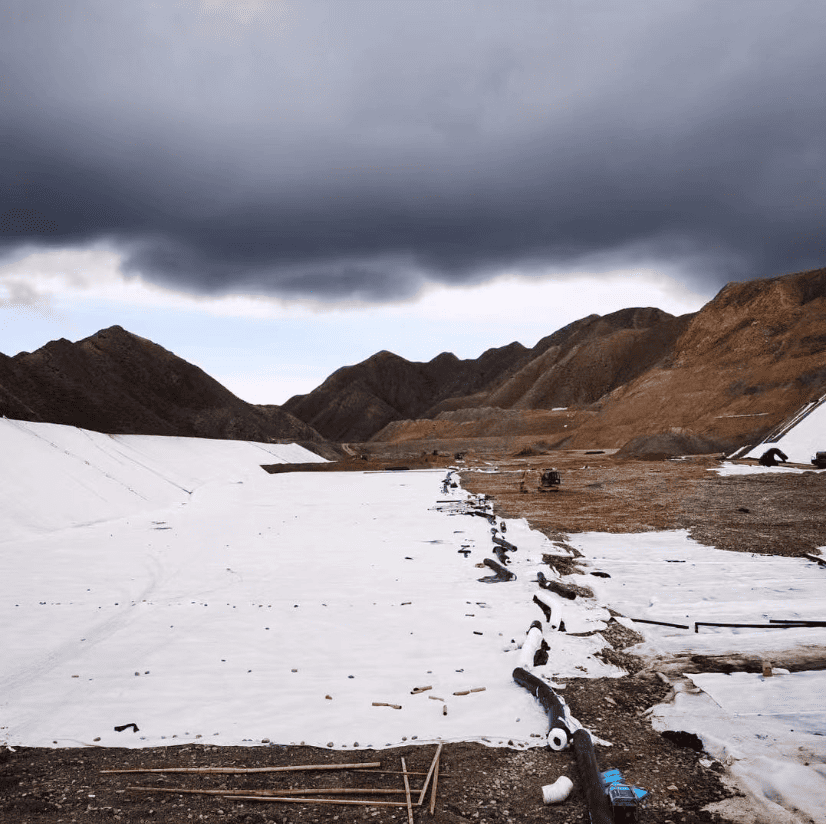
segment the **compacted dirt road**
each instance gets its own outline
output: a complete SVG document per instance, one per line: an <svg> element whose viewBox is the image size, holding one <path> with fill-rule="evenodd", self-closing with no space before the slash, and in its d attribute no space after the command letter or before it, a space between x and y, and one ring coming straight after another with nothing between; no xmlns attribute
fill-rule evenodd
<svg viewBox="0 0 826 824"><path fill-rule="evenodd" d="M408 746L379 751L334 752L317 748L276 746L263 741L260 746L223 748L193 745L145 749L88 748L46 749L0 747L0 821L10 824L68 824L72 822L231 822L235 824L294 822L409 821L407 806L386 806L387 801L405 805L405 794L350 794L346 798L369 803L345 806L238 799L238 791L318 790L327 788L404 790L400 759L405 759L415 800L435 753L434 745ZM814 552L826 530L826 476L813 473L722 478L707 470L718 461L713 456L673 461L620 461L607 453L572 451L520 456L468 455L461 477L466 490L493 496L496 513L502 517L524 517L553 540L564 545L572 533L587 531L632 532L684 528L699 542L736 551L798 555ZM620 768L628 781L650 791L639 812L639 821L654 824L726 821L703 807L736 794L723 780L724 767L693 748L690 737L664 736L651 730L645 710L667 698L671 688L663 677L623 651L639 638L614 621L604 635L614 648L605 655L630 673L617 679L568 679L564 695L576 719L615 746L597 750L600 769ZM433 816L428 810L429 792L422 807L413 806L412 820L437 824L520 822L587 822L589 818L572 751L496 749L473 743L448 743L442 748ZM109 770L181 767L244 768L380 762L381 768L239 773L114 773ZM446 466L454 462L452 454L381 462L374 454L367 461L351 460L337 470L373 468L383 465ZM541 787L567 774L576 785L569 799L556 807L543 805ZM554 466L562 473L561 489L539 492L541 470ZM210 794L169 792L176 789L226 791Z"/></svg>

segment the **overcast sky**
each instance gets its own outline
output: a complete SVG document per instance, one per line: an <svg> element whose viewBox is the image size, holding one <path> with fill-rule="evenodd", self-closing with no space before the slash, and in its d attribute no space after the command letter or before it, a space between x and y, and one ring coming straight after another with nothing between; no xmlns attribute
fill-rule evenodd
<svg viewBox="0 0 826 824"><path fill-rule="evenodd" d="M527 345L580 316L651 304L676 314L696 310L726 283L826 265L824 206L826 154L826 3L789 1L628 2L467 0L185 0L0 0L0 351L12 355L60 336L75 340L116 322L196 363L248 401L282 402L295 391L308 391L336 368L385 348L424 361L447 349L467 358L517 339Z"/></svg>

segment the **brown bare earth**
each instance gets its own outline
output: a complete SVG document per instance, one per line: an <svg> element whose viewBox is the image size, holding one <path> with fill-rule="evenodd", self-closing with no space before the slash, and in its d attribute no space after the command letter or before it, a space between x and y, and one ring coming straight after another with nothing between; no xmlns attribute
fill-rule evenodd
<svg viewBox="0 0 826 824"><path fill-rule="evenodd" d="M564 540L569 533L595 531L619 533L683 529L697 542L723 549L746 552L794 556L812 553L823 544L826 527L826 475L816 472L722 477L708 469L720 464L719 456L696 456L673 460L648 461L616 460L609 451L592 455L585 450L566 450L538 457L511 457L498 462L499 474L463 473L463 488L493 495L502 517L524 517L547 536ZM562 471L564 481L559 490L538 494L540 470L552 466ZM524 477L527 493L519 492Z"/></svg>
<svg viewBox="0 0 826 824"><path fill-rule="evenodd" d="M572 534L593 529L621 534L648 530L685 529L699 542L738 551L798 555L814 550L826 532L826 477L815 473L723 478L708 470L718 459L707 455L676 460L638 461L580 450L549 452L523 445L517 457L486 439L478 451L466 454L461 484L468 490L493 496L497 513L503 517L524 517L553 540L567 546ZM53 824L75 822L231 822L235 824L302 822L408 821L404 806L352 806L243 800L215 795L167 792L175 788L269 791L332 788L403 789L400 774L307 770L289 774L215 775L161 774L103 774L101 770L177 766L252 767L381 761L383 771L399 771L403 756L410 771L427 772L436 747L411 743L399 748L348 752L269 745L224 748L191 745L137 750L106 748L0 750L0 820L14 824ZM614 621L604 635L614 647L605 657L630 671L619 679L568 679L564 694L576 718L614 746L596 748L600 769L621 768L627 780L651 791L640 812L640 822L655 824L727 821L725 817L705 810L706 805L737 794L723 782L723 767L682 742L667 739L653 730L644 711L665 699L670 689L665 679L622 650L639 639ZM413 807L413 821L438 824L528 822L586 823L588 814L572 751L554 753L547 749L493 749L478 743L447 743L442 752L434 817L423 807ZM411 468L455 465L454 455L447 450L405 451L398 445L381 455L374 444L348 447L354 456L324 472L407 466ZM570 799L557 806L544 806L540 788L565 774L576 784ZM551 492L538 491L539 472L553 465L562 472L562 488ZM692 668L731 669L731 663L697 659ZM372 802L385 796L350 794L348 799ZM418 788L423 776L414 776L411 783ZM292 471L315 470L299 466Z"/></svg>

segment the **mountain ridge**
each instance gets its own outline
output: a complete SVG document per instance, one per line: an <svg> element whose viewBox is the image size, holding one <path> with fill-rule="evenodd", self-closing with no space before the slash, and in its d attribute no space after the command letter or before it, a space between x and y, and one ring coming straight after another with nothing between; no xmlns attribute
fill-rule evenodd
<svg viewBox="0 0 826 824"><path fill-rule="evenodd" d="M604 316L593 314L573 322L543 338L530 350L517 342L487 350L477 359L445 361L445 352L427 363L409 362L384 350L358 364L340 368L310 394L294 396L283 407L334 441L366 441L395 420L429 418L464 408L549 409L574 403L589 405L617 386L635 377L669 352L669 345L691 316L684 316L682 320L653 307L623 309ZM609 359L607 341L614 341L614 353ZM397 390L401 383L410 394L406 396Z"/></svg>
<svg viewBox="0 0 826 824"><path fill-rule="evenodd" d="M544 438L549 446L618 448L637 437L662 433L704 439L711 449L741 446L760 438L801 405L826 393L826 268L727 285L699 311L677 317L653 307L628 308L603 316L594 313L564 326L529 347L517 342L486 350L478 358L462 360L446 351L425 363L412 362L384 349L358 364L341 367L310 393L295 396L282 406L247 404L197 367L152 342L114 325L76 343L62 339L50 342L34 352L0 357L0 414L19 419L72 425L113 434L159 434L261 441L286 440L326 447L331 458L342 451L330 443L429 442L443 438L505 437L510 434Z"/></svg>
<svg viewBox="0 0 826 824"><path fill-rule="evenodd" d="M62 339L51 341L33 352L0 357L0 414L12 418L70 425L110 434L149 434L260 441L286 440L323 444L324 438L303 422L278 407L259 407L244 402L198 367L182 359L157 344L114 325L75 343Z"/></svg>

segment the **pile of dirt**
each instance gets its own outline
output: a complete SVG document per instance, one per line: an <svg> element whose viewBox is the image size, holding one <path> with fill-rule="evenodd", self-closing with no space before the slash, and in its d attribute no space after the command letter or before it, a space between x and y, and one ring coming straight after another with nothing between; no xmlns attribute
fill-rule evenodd
<svg viewBox="0 0 826 824"><path fill-rule="evenodd" d="M513 453L513 457L528 457L544 455L553 450L555 446L545 441L537 441L537 442L524 446Z"/></svg>
<svg viewBox="0 0 826 824"><path fill-rule="evenodd" d="M371 438L371 442L396 442L443 440L466 440L486 438L511 438L531 436L540 436L555 445L563 443L573 429L594 412L579 410L533 410L521 411L488 407L477 409L464 409L451 412L442 412L434 419L405 420L391 422Z"/></svg>
<svg viewBox="0 0 826 824"><path fill-rule="evenodd" d="M718 439L689 434L666 433L660 433L649 435L641 435L631 439L615 453L615 457L660 460L677 456L710 454L715 453L725 453L732 447L732 443Z"/></svg>

